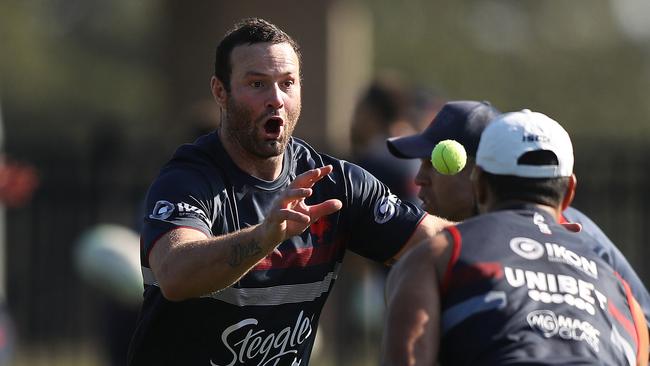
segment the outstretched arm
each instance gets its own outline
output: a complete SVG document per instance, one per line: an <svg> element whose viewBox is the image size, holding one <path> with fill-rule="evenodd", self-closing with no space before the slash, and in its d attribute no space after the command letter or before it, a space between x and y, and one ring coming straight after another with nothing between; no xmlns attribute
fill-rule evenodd
<svg viewBox="0 0 650 366"><path fill-rule="evenodd" d="M415 246L394 266L388 279L386 290L387 302L387 314L382 345L382 365L407 365L411 366L422 365L434 365L437 358L440 339L440 313L439 276L436 266L439 256L435 248L439 248L447 242L444 234L440 234Z"/></svg>
<svg viewBox="0 0 650 366"><path fill-rule="evenodd" d="M200 231L186 228L178 228L162 236L154 245L149 255L149 263L155 277L165 297L171 300L176 301L199 296L228 287L237 281L262 259L274 250L278 244L290 237L300 234L313 222L321 217L338 211L343 205L339 200L333 199L308 207L303 200L312 194L312 186L332 171L332 165L308 171L298 176L276 199L271 209L262 223L225 235L209 238Z"/></svg>

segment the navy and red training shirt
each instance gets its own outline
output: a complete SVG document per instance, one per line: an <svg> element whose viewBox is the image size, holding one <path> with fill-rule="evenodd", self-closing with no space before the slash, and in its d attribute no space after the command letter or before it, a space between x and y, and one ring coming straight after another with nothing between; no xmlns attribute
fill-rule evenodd
<svg viewBox="0 0 650 366"><path fill-rule="evenodd" d="M318 153L300 139L292 138L285 152L282 173L274 182L261 180L240 171L223 148L215 132L198 139L195 143L181 146L161 171L147 195L144 225L141 238L141 258L145 288L143 305L129 353L129 365L307 365L316 334L320 312L336 278L346 248L375 261L384 262L390 259L401 249L426 213L411 203L401 201L388 190L386 186L358 166ZM305 201L310 205L335 197L343 202L343 209L313 223L305 232L283 242L239 281L231 287L190 300L175 302L165 300L148 265L148 254L158 238L177 227L190 227L214 237L260 223L279 191L286 187L298 175L308 170L329 164L334 166L333 172L314 185L312 196Z"/></svg>
<svg viewBox="0 0 650 366"><path fill-rule="evenodd" d="M441 306L442 310L441 365L634 365L639 354L639 342L631 300L632 294L628 286L612 268L592 251L594 238L584 233L572 233L560 226L550 214L529 204L481 215L447 229L453 239L453 255L441 284L442 296ZM638 318L643 318L639 311Z"/></svg>

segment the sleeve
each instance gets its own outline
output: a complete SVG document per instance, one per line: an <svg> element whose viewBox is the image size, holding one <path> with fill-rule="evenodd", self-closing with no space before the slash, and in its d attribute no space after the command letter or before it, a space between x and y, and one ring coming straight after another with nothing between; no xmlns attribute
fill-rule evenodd
<svg viewBox="0 0 650 366"><path fill-rule="evenodd" d="M650 321L650 294L636 273L623 254L598 226L584 214L575 208L569 207L563 212L563 216L570 222L576 222L582 225L584 233L594 239L599 246L593 248L597 255L609 264L628 283L634 296L643 310L646 320Z"/></svg>
<svg viewBox="0 0 650 366"><path fill-rule="evenodd" d="M395 195L381 182L365 170L353 164L345 162L344 167L348 189L348 205L351 232L348 248L361 256L381 262L385 262L397 254L406 243L426 213L411 202L402 201Z"/></svg>
<svg viewBox="0 0 650 366"><path fill-rule="evenodd" d="M141 254L143 263L147 263L148 254L157 240L166 233L174 229L181 227L193 228L202 232L209 237L211 233L214 200L209 183L205 177L197 172L181 169L170 169L162 173L154 182L149 189L145 203L145 209L141 234Z"/></svg>

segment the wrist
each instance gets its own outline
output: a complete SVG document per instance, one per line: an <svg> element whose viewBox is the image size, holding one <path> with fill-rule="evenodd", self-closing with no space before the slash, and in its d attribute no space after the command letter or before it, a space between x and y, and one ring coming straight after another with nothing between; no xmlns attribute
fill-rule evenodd
<svg viewBox="0 0 650 366"><path fill-rule="evenodd" d="M254 226L252 231L253 239L260 244L264 251L269 251L279 244L279 241L275 240L269 232L267 225L263 222Z"/></svg>

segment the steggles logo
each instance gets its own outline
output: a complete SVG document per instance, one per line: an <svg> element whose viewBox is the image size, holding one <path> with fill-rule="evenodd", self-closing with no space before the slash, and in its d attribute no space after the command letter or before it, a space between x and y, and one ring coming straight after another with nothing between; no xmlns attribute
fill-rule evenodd
<svg viewBox="0 0 650 366"><path fill-rule="evenodd" d="M305 316L303 311L301 311L293 327L287 326L278 333L268 333L263 329L256 329L255 325L259 323L257 319L251 318L245 319L225 329L222 334L221 340L232 356L230 363L222 365L210 360L210 365L215 366L252 365L262 366L269 365L275 366L289 364L280 360L292 360L291 366L299 366L301 362L297 357L298 352L297 348L308 339L312 332L312 319ZM248 327L248 333L242 334L238 340L235 333Z"/></svg>

